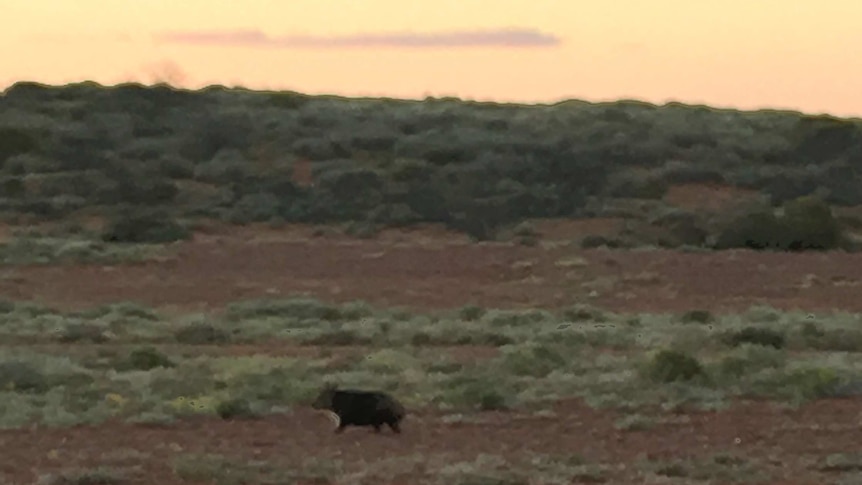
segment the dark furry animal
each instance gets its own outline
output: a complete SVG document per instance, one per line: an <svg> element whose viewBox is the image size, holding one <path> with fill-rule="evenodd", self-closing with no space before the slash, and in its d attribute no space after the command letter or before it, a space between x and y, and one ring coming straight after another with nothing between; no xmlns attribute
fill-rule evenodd
<svg viewBox="0 0 862 485"><path fill-rule="evenodd" d="M311 406L318 410L327 410L337 415L339 421L335 433L342 433L347 426L373 426L378 434L385 423L396 433L400 433L400 423L406 414L404 407L394 398L383 392L352 390L340 390L333 386L327 386L321 392Z"/></svg>

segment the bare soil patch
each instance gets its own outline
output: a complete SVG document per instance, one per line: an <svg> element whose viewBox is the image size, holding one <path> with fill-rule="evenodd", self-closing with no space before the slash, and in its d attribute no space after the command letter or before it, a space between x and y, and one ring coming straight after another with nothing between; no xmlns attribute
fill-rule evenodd
<svg viewBox="0 0 862 485"><path fill-rule="evenodd" d="M386 460L397 472L397 483L427 483L427 478L408 461L419 456L428 461L444 458L454 461L470 461L485 453L514 461L532 455L578 455L590 464L628 465L612 469L609 483L645 483L647 469L644 460L663 461L704 458L722 454L748 459L761 471L768 473L775 481L761 483L812 484L833 482L835 476L817 468L830 454L860 452L860 401L827 400L814 403L797 410L780 410L770 403L746 402L721 412L694 412L680 417L670 414L656 415L654 428L637 431L622 431L613 426L620 414L590 409L577 400L553 404L553 416L492 412L476 414L469 421L453 422L443 419L442 413L421 412L410 415L400 436L385 432L378 435L367 429L351 428L340 436L333 433L332 423L323 415L299 407L291 413L261 420L227 422L216 419L189 419L165 428L119 423L70 429L27 429L0 431L0 454L4 457L0 473L16 483L35 483L36 475L77 467L139 465L140 483L185 483L170 470L171 459L188 454L213 453L243 461L262 460L290 468L306 459L341 460L346 472L360 472L371 464Z"/></svg>
<svg viewBox="0 0 862 485"><path fill-rule="evenodd" d="M741 310L758 303L782 309L862 311L857 287L862 283L862 254L832 253L810 254L775 254L740 251L689 253L667 250L632 251L584 250L568 244L548 244L531 247L501 243L474 244L433 231L390 232L375 240L354 239L339 235L315 237L313 228L286 228L281 230L256 228L228 229L212 228L192 241L176 244L164 260L113 266L88 265L9 267L0 270L0 296L11 299L32 299L71 309L125 300L168 309L214 311L237 299L307 295L334 302L361 300L380 306L405 306L421 310L454 308L467 304L504 308L539 307L558 308L575 303L588 303L616 311L637 312L683 311L695 308L720 312Z"/></svg>

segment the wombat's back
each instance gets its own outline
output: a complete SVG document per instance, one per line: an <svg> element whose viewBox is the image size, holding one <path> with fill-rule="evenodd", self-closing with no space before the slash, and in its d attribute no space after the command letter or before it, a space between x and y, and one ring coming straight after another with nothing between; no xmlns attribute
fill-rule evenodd
<svg viewBox="0 0 862 485"><path fill-rule="evenodd" d="M403 419L406 415L406 410L402 404L392 396L385 393L377 393L378 401L378 408L386 409L390 412L399 420Z"/></svg>
<svg viewBox="0 0 862 485"><path fill-rule="evenodd" d="M360 409L389 411L402 418L405 413L405 408L394 398L386 393L378 391L369 391L346 389L335 391L332 396L332 410L341 409Z"/></svg>
<svg viewBox="0 0 862 485"><path fill-rule="evenodd" d="M325 409L337 415L339 419L338 431L349 425L362 426L373 426L379 430L380 425L388 424L396 433L400 432L399 424L406 414L404 406L393 397L384 392L349 389L340 389L328 388L321 393L313 405L317 409Z"/></svg>

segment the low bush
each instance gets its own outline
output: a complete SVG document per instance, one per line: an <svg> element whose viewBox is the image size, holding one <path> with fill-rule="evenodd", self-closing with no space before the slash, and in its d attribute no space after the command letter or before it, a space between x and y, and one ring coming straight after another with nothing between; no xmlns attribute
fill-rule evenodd
<svg viewBox="0 0 862 485"><path fill-rule="evenodd" d="M783 334L771 329L766 328L754 327L749 326L741 330L730 333L725 338L725 342L729 345L735 347L745 343L766 346L771 346L777 349L785 347L785 338Z"/></svg>
<svg viewBox="0 0 862 485"><path fill-rule="evenodd" d="M175 363L164 354L152 347L143 347L145 348L136 349L131 352L128 358L127 363L128 367L132 369L145 371L160 367L169 368L175 367Z"/></svg>
<svg viewBox="0 0 862 485"><path fill-rule="evenodd" d="M107 242L136 243L167 243L191 238L191 232L185 227L174 220L166 214L161 212L140 210L132 211L125 210L120 212L111 218L102 234L102 239Z"/></svg>
<svg viewBox="0 0 862 485"><path fill-rule="evenodd" d="M845 239L841 226L826 203L814 196L805 196L786 202L783 208L784 214L780 216L767 209L757 209L739 216L724 227L719 234L713 246L716 249L746 248L758 250L768 249L786 251L830 250L841 247Z"/></svg>
<svg viewBox="0 0 862 485"><path fill-rule="evenodd" d="M661 350L649 361L646 371L648 377L655 381L666 383L678 381L689 381L697 377L704 375L704 368L696 358L683 352L672 350Z"/></svg>

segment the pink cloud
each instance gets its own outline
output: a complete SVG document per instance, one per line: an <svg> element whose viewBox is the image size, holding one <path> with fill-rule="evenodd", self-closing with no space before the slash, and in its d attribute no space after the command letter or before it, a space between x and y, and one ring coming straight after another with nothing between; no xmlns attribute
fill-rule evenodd
<svg viewBox="0 0 862 485"><path fill-rule="evenodd" d="M407 33L359 34L340 36L314 36L304 35L282 36L271 36L256 30L208 31L188 31L168 32L157 35L156 39L161 42L206 45L226 45L271 48L353 48L376 47L417 48L454 47L458 48L473 47L551 47L561 45L561 38L530 29L499 29L480 31L456 31L432 33Z"/></svg>
<svg viewBox="0 0 862 485"><path fill-rule="evenodd" d="M64 43L84 41L85 42L95 42L102 43L106 42L123 43L129 43L133 41L132 36L126 33L37 33L23 37L30 41L36 42L53 43Z"/></svg>

